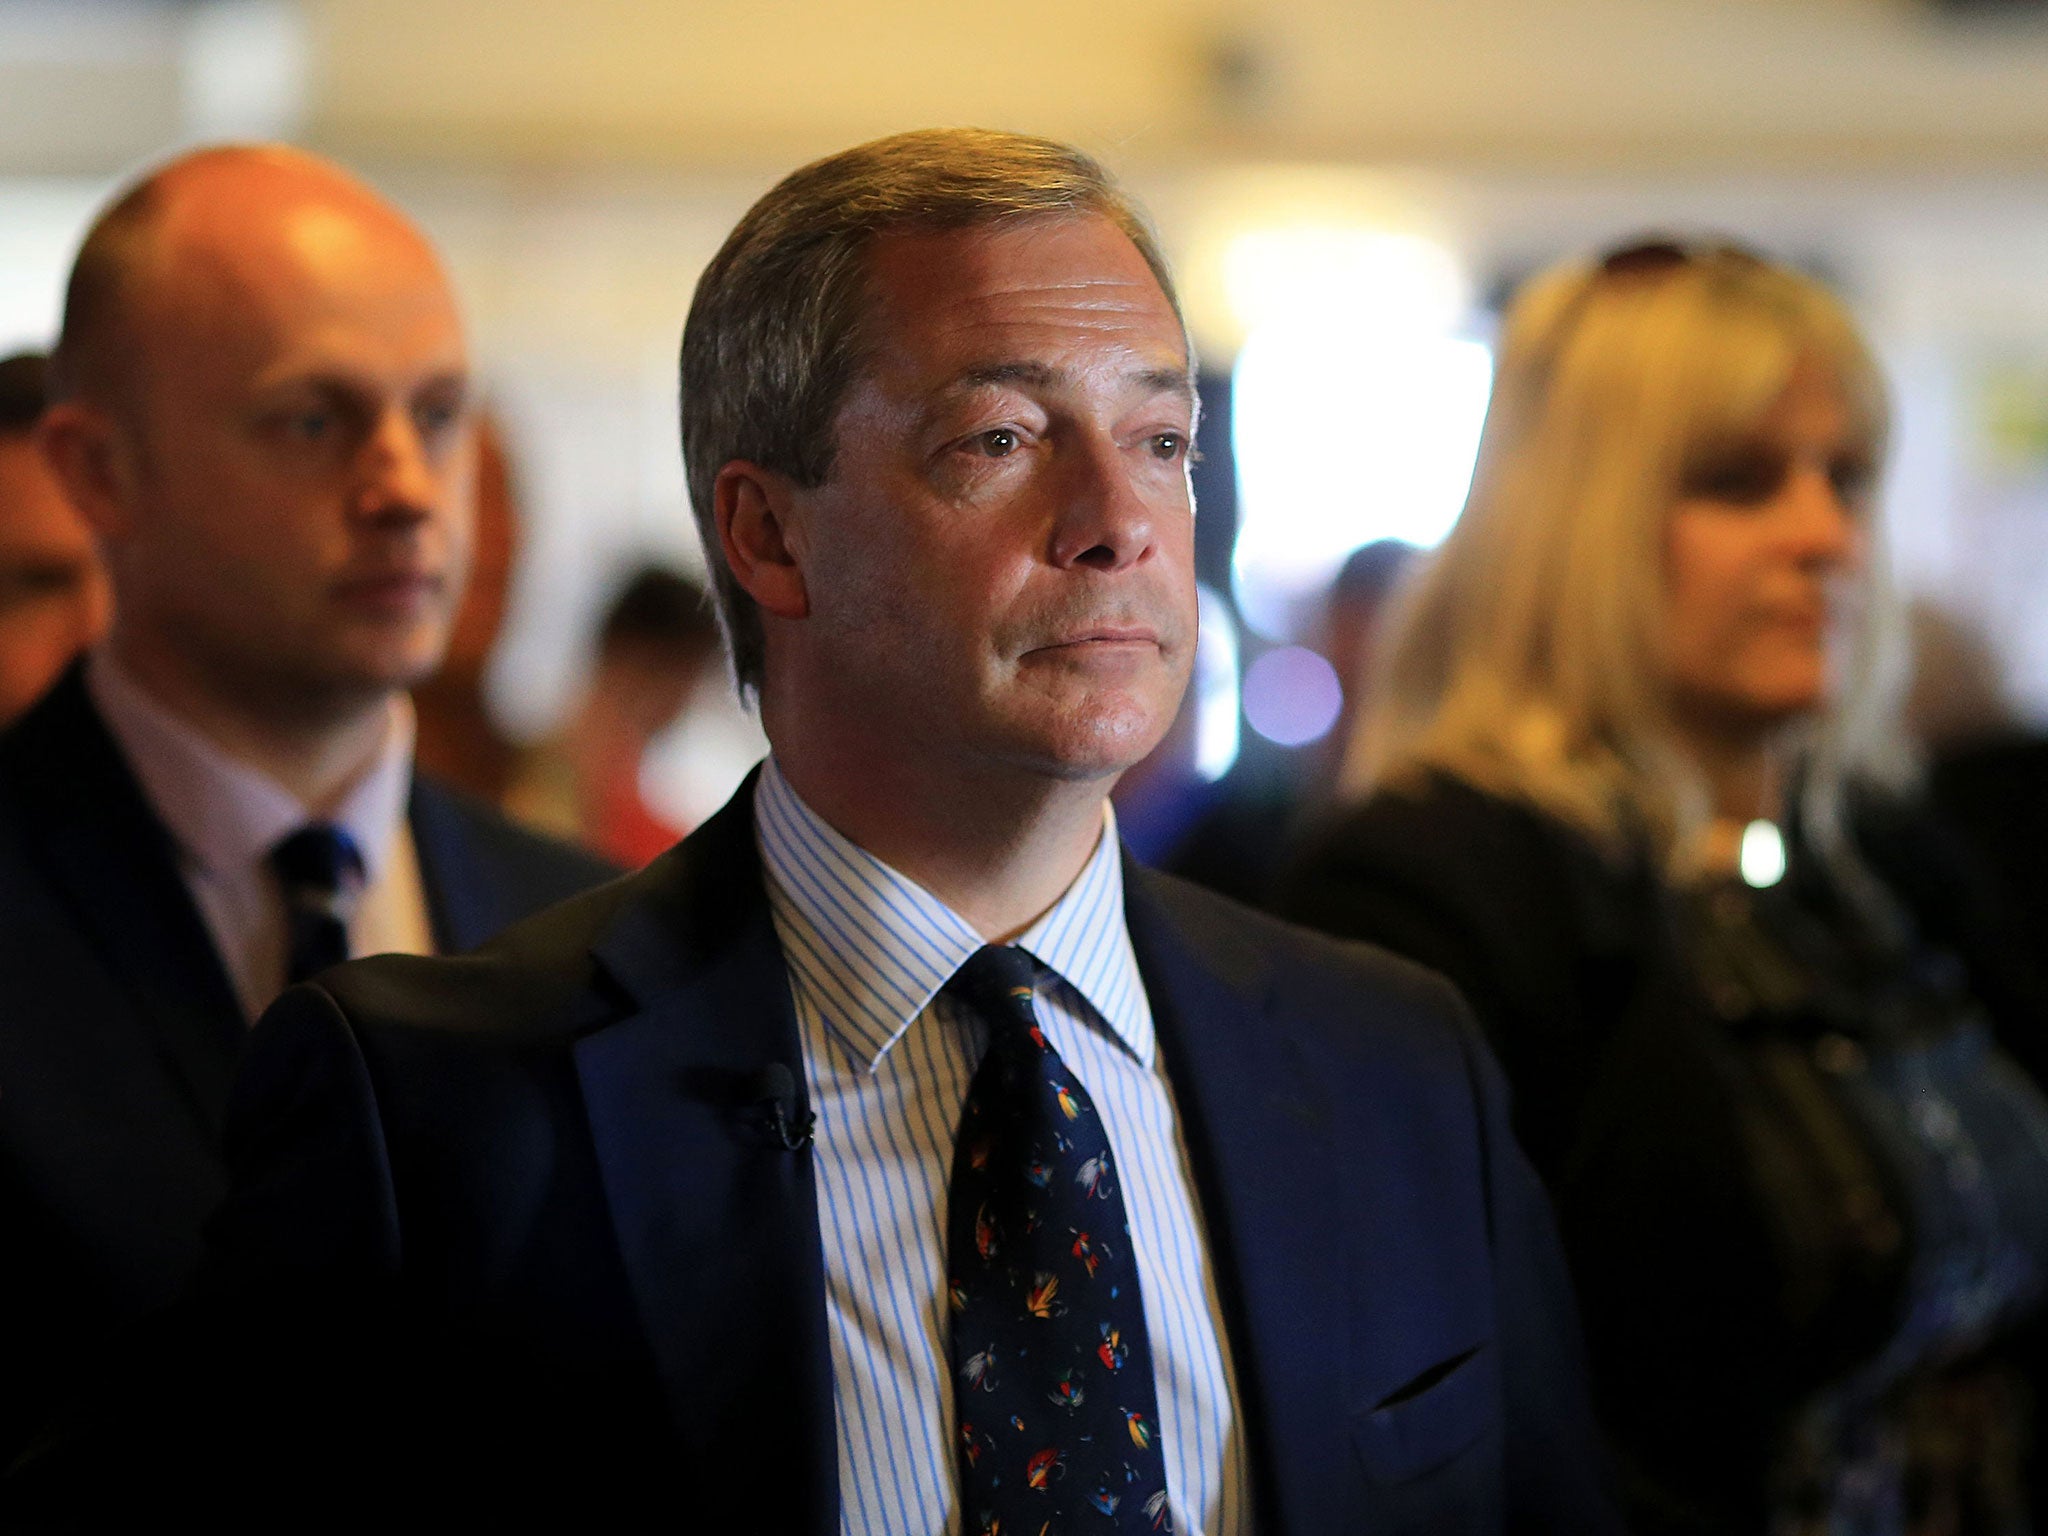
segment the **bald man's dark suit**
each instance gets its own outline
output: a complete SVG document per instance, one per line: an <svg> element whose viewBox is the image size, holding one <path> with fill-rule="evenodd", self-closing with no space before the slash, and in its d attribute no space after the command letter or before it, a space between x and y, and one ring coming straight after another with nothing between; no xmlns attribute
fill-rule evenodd
<svg viewBox="0 0 2048 1536"><path fill-rule="evenodd" d="M228 1089L248 1030L231 983L179 873L174 846L74 672L0 740L0 1255L0 1465L5 1463L109 1332L176 1296L196 1267L201 1225L226 1190L218 1141ZM520 917L617 873L580 852L518 830L482 807L422 779L414 784L409 813L437 944L446 951L470 948Z"/></svg>

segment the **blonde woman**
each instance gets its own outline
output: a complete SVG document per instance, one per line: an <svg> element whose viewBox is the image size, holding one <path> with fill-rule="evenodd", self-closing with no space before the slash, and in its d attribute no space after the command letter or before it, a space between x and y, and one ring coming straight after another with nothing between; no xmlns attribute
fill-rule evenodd
<svg viewBox="0 0 2048 1536"><path fill-rule="evenodd" d="M1938 843L1868 787L1885 778L1876 697L1884 625L1870 503L1886 430L1885 392L1868 350L1837 299L1808 278L1735 249L1654 242L1540 275L1511 307L1473 488L1463 518L1404 601L1346 771L1356 803L1309 844L1284 891L1289 916L1390 946L1450 974L1466 992L1517 1088L1519 1134L1552 1187L1571 1251L1607 1421L1635 1507L1636 1530L1885 1535L2023 1530L2021 1372L2007 1341L2048 1272L2048 1103L1989 1038L1985 1005L2022 1034L2040 1022L1975 923Z"/></svg>

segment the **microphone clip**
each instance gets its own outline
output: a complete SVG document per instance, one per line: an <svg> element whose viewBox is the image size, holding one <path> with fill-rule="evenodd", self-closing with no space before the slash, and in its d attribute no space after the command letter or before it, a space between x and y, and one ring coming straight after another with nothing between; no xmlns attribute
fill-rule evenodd
<svg viewBox="0 0 2048 1536"><path fill-rule="evenodd" d="M804 1110L799 1117L799 1099L794 1075L786 1065L773 1061L756 1074L752 1102L764 1109L768 1131L783 1150L794 1152L810 1146L815 1138L816 1112Z"/></svg>
<svg viewBox="0 0 2048 1536"><path fill-rule="evenodd" d="M771 1105L769 1112L769 1128L784 1150L793 1152L801 1150L813 1144L817 1115L811 1111L804 1111L799 1122L794 1122L788 1108L778 1101Z"/></svg>

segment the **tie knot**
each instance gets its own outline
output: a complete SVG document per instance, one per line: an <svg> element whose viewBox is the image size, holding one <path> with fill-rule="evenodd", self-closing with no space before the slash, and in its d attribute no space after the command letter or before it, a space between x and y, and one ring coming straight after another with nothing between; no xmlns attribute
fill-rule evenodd
<svg viewBox="0 0 2048 1536"><path fill-rule="evenodd" d="M288 891L316 892L330 897L339 893L345 882L359 878L364 866L359 850L347 833L332 824L317 822L308 824L280 841L270 852L270 862Z"/></svg>
<svg viewBox="0 0 2048 1536"><path fill-rule="evenodd" d="M1033 1005L1037 964L1028 953L1012 945L985 945L966 960L946 985L948 989L965 998L1000 1034L1008 1032L1001 1027L1020 1024L1027 1030L1036 1023Z"/></svg>

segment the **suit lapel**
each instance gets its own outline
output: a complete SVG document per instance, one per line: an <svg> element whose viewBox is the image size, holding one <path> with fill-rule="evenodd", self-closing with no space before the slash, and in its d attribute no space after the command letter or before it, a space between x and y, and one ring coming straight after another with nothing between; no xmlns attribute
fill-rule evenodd
<svg viewBox="0 0 2048 1536"><path fill-rule="evenodd" d="M1185 901L1171 883L1126 860L1126 917L1150 1001L1198 1186L1254 1459L1255 1493L1266 1529L1314 1529L1314 1489L1350 1466L1343 1373L1349 1342L1336 1183L1338 1162L1324 1086L1269 1007L1271 956L1236 923L1204 923L1207 905Z"/></svg>
<svg viewBox="0 0 2048 1536"><path fill-rule="evenodd" d="M460 953L483 943L509 922L492 909L490 884L480 876L471 840L465 837L457 811L445 794L415 777L409 796L407 818L414 839L436 952L443 954Z"/></svg>
<svg viewBox="0 0 2048 1536"><path fill-rule="evenodd" d="M239 1001L177 866L176 850L91 703L76 667L41 705L19 724L6 743L8 770L22 813L23 837L34 850L37 862L97 954L131 999L153 1047L206 1136L214 1137L246 1030Z"/></svg>
<svg viewBox="0 0 2048 1536"><path fill-rule="evenodd" d="M803 1082L801 1046L783 960L754 849L751 784L725 810L649 872L656 897L629 905L595 948L598 964L635 1005L629 1016L584 1038L575 1050L606 1194L643 1327L658 1363L672 1414L693 1457L731 1489L759 1489L766 1503L790 1512L786 1529L828 1536L837 1526L836 1449L823 1265L810 1151L787 1152L767 1134L749 1100L760 1069L779 1061Z"/></svg>

